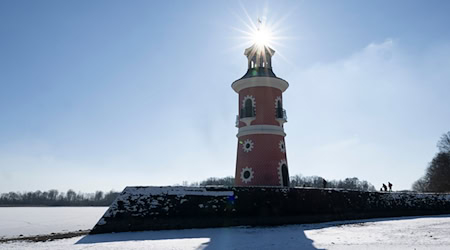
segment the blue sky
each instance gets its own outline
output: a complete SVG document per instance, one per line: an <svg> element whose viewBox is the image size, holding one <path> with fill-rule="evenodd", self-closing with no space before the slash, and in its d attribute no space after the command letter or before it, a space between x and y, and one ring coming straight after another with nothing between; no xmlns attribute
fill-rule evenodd
<svg viewBox="0 0 450 250"><path fill-rule="evenodd" d="M255 22L259 16L281 24L276 31L285 38L278 43L273 61L274 73L291 83L284 95L284 103L290 121L285 125L288 162L290 174L317 175L330 179L356 177L367 180L378 187L390 180L396 189L409 189L412 183L420 177L436 152L436 143L440 135L450 130L450 34L448 30L450 3L446 1L268 1L0 1L0 192L57 188L61 190L73 189L83 191L122 189L128 185L165 185L202 180L212 176L220 177L234 175L237 142L234 122L238 104L236 95L229 85L246 72L245 46L239 30L247 30L242 20L248 22L244 9Z"/></svg>

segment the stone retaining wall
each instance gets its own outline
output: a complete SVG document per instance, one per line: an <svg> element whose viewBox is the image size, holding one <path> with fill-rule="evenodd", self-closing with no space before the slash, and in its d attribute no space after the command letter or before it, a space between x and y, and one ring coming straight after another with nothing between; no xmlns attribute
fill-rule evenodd
<svg viewBox="0 0 450 250"><path fill-rule="evenodd" d="M152 230L197 228L245 225L274 225L321 222L339 220L402 216L450 213L450 194L435 194L384 192L368 192L334 189L258 187L207 187L203 188L183 187L127 187L113 203L92 230L91 234L118 232Z"/></svg>

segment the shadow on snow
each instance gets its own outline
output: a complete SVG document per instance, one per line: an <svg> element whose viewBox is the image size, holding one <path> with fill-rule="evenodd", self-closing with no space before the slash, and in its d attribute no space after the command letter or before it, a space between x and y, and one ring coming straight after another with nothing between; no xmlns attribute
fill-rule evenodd
<svg viewBox="0 0 450 250"><path fill-rule="evenodd" d="M293 226L270 227L240 227L218 228L196 229L174 230L131 232L108 234L88 235L79 240L76 244L88 244L108 242L138 241L157 240L184 239L207 238L210 240L202 245L197 249L213 250L220 249L289 249L297 249L312 250L318 249L313 246L313 241L307 238L304 232L304 227L301 225L291 225Z"/></svg>
<svg viewBox="0 0 450 250"><path fill-rule="evenodd" d="M304 232L306 230L322 229L329 227L357 224L373 223L382 221L405 220L435 217L450 217L450 215L439 215L435 216L420 216L398 217L380 218L372 219L356 220L338 221L314 224L292 225L265 227L239 227L217 228L151 231L129 232L108 234L88 235L79 240L76 244L89 244L109 242L137 241L156 240L184 239L209 238L209 242L202 244L199 249L213 250L220 249L300 249L309 250L318 249L313 244L313 240L307 238Z"/></svg>

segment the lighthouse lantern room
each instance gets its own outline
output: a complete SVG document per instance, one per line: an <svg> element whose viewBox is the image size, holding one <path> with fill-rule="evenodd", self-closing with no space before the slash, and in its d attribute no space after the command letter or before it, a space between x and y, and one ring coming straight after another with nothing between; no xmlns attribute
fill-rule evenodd
<svg viewBox="0 0 450 250"><path fill-rule="evenodd" d="M272 56L276 52L267 45L254 43L254 45L246 49L244 54L248 59L248 69L246 74L241 78L232 83L232 87L235 92L239 94L239 114L236 119L236 126L239 130L237 135L238 139L236 171L235 174L235 185L240 186L278 186L289 187L289 177L287 160L286 155L284 124L287 120L286 112L283 108L283 99L282 94L288 87L288 83L274 74L272 70Z"/></svg>

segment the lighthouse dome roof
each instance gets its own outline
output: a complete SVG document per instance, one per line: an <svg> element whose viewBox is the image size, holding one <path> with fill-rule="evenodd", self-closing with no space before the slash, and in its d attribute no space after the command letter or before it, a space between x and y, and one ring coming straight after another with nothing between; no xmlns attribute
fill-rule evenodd
<svg viewBox="0 0 450 250"><path fill-rule="evenodd" d="M273 68L257 67L255 68L249 68L246 73L241 79L253 77L273 77L277 78L272 69Z"/></svg>

